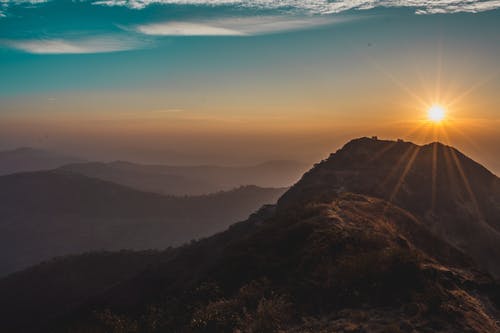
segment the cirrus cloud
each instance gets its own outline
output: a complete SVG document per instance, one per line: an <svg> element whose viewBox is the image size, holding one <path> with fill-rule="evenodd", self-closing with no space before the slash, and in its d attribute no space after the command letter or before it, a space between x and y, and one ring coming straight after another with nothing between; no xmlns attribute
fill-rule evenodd
<svg viewBox="0 0 500 333"><path fill-rule="evenodd" d="M49 0L0 0L0 18L5 17L8 15L6 13L10 5L26 5L26 4L31 6L48 2Z"/></svg>
<svg viewBox="0 0 500 333"><path fill-rule="evenodd" d="M362 10L380 7L404 7L413 8L416 14L470 12L480 12L500 8L500 0L308 0L120 0L76 0L70 3L85 7L87 17L75 17L71 25L67 25L68 17L77 12L53 10L58 6L43 6L48 0L0 0L0 18L7 16L6 20L0 19L6 26L0 26L0 45L34 54L81 54L115 52L142 48L156 39L148 36L249 36L278 33L312 28L345 20L355 16L329 15L350 10ZM166 13L159 22L151 21L158 18L156 14L152 16L150 11L138 11L152 5L172 5L189 7L179 15ZM115 22L114 11L100 6L117 6L129 8L131 15L123 22ZM101 20L94 24L90 13L98 13ZM41 11L41 15L24 15L25 11ZM47 17L56 17L54 26L47 23ZM217 6L221 7L214 11L205 9Z"/></svg>
<svg viewBox="0 0 500 333"><path fill-rule="evenodd" d="M314 14L330 14L337 13L353 9L369 9L379 7L407 7L414 8L417 14L447 13L466 12L478 12L492 10L500 8L500 0L341 0L337 1L325 0L282 0L278 1L272 0L98 0L91 2L96 5L115 6L124 6L134 9L142 9L151 5L157 4L170 5L178 5L233 6L260 9L283 9L304 11Z"/></svg>
<svg viewBox="0 0 500 333"><path fill-rule="evenodd" d="M172 21L161 23L155 23L140 25L136 27L136 31L147 35L162 36L245 36L275 33L315 27L335 22L332 18L318 17L307 17L303 18L295 17L267 16L259 16L255 17L219 18L194 22L195 21Z"/></svg>
<svg viewBox="0 0 500 333"><path fill-rule="evenodd" d="M337 1L327 0L215 0L80 0L86 1L95 5L110 6L120 6L132 9L143 9L151 5L207 6L227 6L267 10L292 10L306 12L312 14L332 14L354 9L370 9L378 7L403 7L414 8L416 14L427 14L469 12L473 13L498 9L500 8L500 0L339 0ZM0 0L0 17L6 16L9 5L36 5L45 3L52 0Z"/></svg>
<svg viewBox="0 0 500 333"><path fill-rule="evenodd" d="M139 41L131 39L120 39L107 36L100 36L102 37L97 37L74 40L62 39L38 39L16 40L3 40L2 44L6 45L12 48L20 50L28 53L39 54L83 54L102 53L124 51L135 49L142 45Z"/></svg>

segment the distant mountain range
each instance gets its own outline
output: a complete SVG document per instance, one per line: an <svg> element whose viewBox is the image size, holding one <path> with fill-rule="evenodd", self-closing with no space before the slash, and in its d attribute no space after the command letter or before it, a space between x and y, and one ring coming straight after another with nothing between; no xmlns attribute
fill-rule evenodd
<svg viewBox="0 0 500 333"><path fill-rule="evenodd" d="M500 217L499 178L453 148L437 143L421 146L410 143L361 138L352 141L308 172L272 206L266 206L243 222L235 224L225 231L182 247L156 252L97 253L61 258L0 279L0 312L5 318L2 328L10 332L347 332L500 332L500 285L497 279L500 271L498 234ZM140 204L141 209L123 208L131 214L155 216L155 205L131 193L125 197ZM49 201L58 202L64 198L57 197L44 202L27 202L30 211L43 212ZM85 212L99 206L80 207L63 201L63 212ZM114 190L102 191L111 207L115 207ZM76 192L91 195L94 189L81 186ZM69 182L64 176L59 182L52 179L45 185ZM89 198L84 200L101 202L100 198ZM16 185L9 192L23 187ZM123 264L130 257L130 265Z"/></svg>
<svg viewBox="0 0 500 333"><path fill-rule="evenodd" d="M293 161L271 161L253 166L237 167L144 165L121 161L107 163L99 162L85 162L80 159L49 151L30 148L21 148L0 153L0 187L0 251L0 275L8 273L56 256L93 250L103 250L163 248L181 243L222 230L230 224L244 219L263 204L274 203L285 188L295 183L306 168L304 164ZM173 194L184 198L172 198Z"/></svg>
<svg viewBox="0 0 500 333"><path fill-rule="evenodd" d="M294 161L271 161L253 166L232 167L222 166L179 166L157 165L144 165L120 161L108 163L97 162L66 165L60 168L61 171L77 173L91 177L111 181L145 191L173 195L197 195L211 193L223 190L228 190L245 185L252 185L277 188L290 186L296 182L307 168L306 164Z"/></svg>
<svg viewBox="0 0 500 333"><path fill-rule="evenodd" d="M67 164L83 162L83 160L76 157L69 156L44 150L25 147L16 149L5 151L0 151L0 175L4 175L19 172L33 171L54 169L63 165Z"/></svg>
<svg viewBox="0 0 500 333"><path fill-rule="evenodd" d="M222 166L210 165L188 166L146 165L122 161L108 162L88 162L81 159L54 152L31 148L20 148L13 150L0 152L0 175L4 175L21 172L57 169L62 172L75 173L124 185L143 191L169 195L183 196L188 195L200 195L230 190L244 185L255 185L260 187L275 188L288 187L294 184L308 168L307 164L295 161L281 160L271 161L249 166Z"/></svg>
<svg viewBox="0 0 500 333"><path fill-rule="evenodd" d="M217 232L222 230L232 223L245 219L248 215L264 204L273 204L285 190L247 186L224 192L219 192L211 195L180 198L139 191L125 186L73 173L57 171L41 171L30 173L19 173L0 177L0 263L0 274L8 273L56 256L95 250L143 249L164 248Z"/></svg>

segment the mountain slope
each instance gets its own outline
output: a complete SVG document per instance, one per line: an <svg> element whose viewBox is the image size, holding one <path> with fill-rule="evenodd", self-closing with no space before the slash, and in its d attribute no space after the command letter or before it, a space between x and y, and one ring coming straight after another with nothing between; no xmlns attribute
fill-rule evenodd
<svg viewBox="0 0 500 333"><path fill-rule="evenodd" d="M149 266L167 259L172 251L168 250L161 253L153 251L134 252L130 251L85 253L77 256L70 256L53 259L21 272L10 275L3 279L0 293L4 304L8 303L10 307L0 314L2 331L22 330L23 325L17 324L13 327L9 327L7 317L19 318L21 313L30 315L30 320L37 325L60 317L76 305L86 301L90 296L103 292L122 281L129 279Z"/></svg>
<svg viewBox="0 0 500 333"><path fill-rule="evenodd" d="M235 167L213 166L179 166L157 165L144 165L118 161L109 163L94 162L90 163L80 163L62 166L60 170L84 175L121 184L145 191L173 195L198 195L216 192L250 184L263 187L287 187L295 183L307 168L304 164L293 161L272 161L253 166Z"/></svg>
<svg viewBox="0 0 500 333"><path fill-rule="evenodd" d="M298 202L306 202L322 196L327 197L346 191L369 195L385 199L405 209L419 217L432 231L451 244L460 248L475 258L484 268L500 277L500 265L498 261L500 252L500 179L483 167L453 148L439 143L418 146L412 143L377 140L362 138L350 142L337 152L305 174L299 182L279 200L280 206L285 208Z"/></svg>
<svg viewBox="0 0 500 333"><path fill-rule="evenodd" d="M46 171L47 172L21 173L0 177L0 268L0 274L13 271L55 256L86 251L104 249L109 250L162 248L181 243L222 230L232 223L245 218L263 204L272 203L283 193L284 189L265 189L253 186L244 187L231 191L205 196L178 198L143 192L108 182L75 174Z"/></svg>
<svg viewBox="0 0 500 333"><path fill-rule="evenodd" d="M436 230L419 208L425 206L415 199L415 206L410 206L412 195L419 199L419 188L407 180L399 183L405 194L396 201L393 189L388 200L379 195L352 192L386 189L378 185L385 172L393 169L388 154L379 168L359 158L373 153L371 141L355 140L307 173L298 184L283 195L276 206L266 206L246 221L235 224L222 233L158 255L148 268L141 270L111 286L103 282L86 299L65 307L55 305L49 314L39 300L36 308L24 313L20 307L13 309L12 304L19 304L15 296L0 300L0 312L6 316L4 327L11 332L233 332L400 332L498 332L500 315L500 285L489 275L478 268L483 263ZM464 217L462 193L453 187L458 185L451 181L441 183L439 205L434 207L436 223L450 226L445 218L452 215L463 224L478 224L475 214ZM401 148L394 153L406 164L412 159L417 167L405 167L407 177L423 177L427 174L417 157L408 160L403 148L418 146L399 142L382 142L385 151L401 144ZM466 174L476 182L494 180L487 171L464 159ZM0 279L0 292L15 295L31 286ZM62 262L45 265L47 274L60 274L68 265ZM480 211L492 228L497 217L493 206L491 211ZM19 281L38 278L32 271L17 273ZM64 289L53 285L49 295L59 300ZM485 190L495 200L494 186ZM98 281L102 272L95 270L92 276ZM480 195L483 191L471 184L470 188ZM415 178L424 188L427 180ZM25 317L43 319L27 321ZM68 285L63 276L61 284ZM29 296L21 301L29 303ZM438 175L448 173L437 170Z"/></svg>
<svg viewBox="0 0 500 333"><path fill-rule="evenodd" d="M19 302L14 298L0 300L0 309L9 319L5 325L11 331L109 332L121 329L127 332L158 332L167 331L190 332L231 332L236 328L250 332L274 332L279 329L289 332L371 331L496 332L497 327L500 288L491 278L476 271L467 256L435 237L411 214L377 198L344 193L328 202L312 204L284 212L269 207L244 222L235 225L225 232L182 248L173 250L141 273L102 292L91 294L83 304L70 306L71 312L58 317L46 326L39 326L42 322L24 321L19 318L19 306L15 313L10 309ZM0 292L18 290L17 286L0 279ZM56 275L62 268L55 264L47 269ZM27 271L18 274L21 281L33 272ZM55 287L50 295L56 298L61 290ZM95 276L101 276L101 271L94 271Z"/></svg>
<svg viewBox="0 0 500 333"><path fill-rule="evenodd" d="M0 175L11 174L11 173L32 171L43 170L47 170L59 167L66 164L83 162L80 159L62 154L51 152L39 149L25 147L7 151L0 151Z"/></svg>

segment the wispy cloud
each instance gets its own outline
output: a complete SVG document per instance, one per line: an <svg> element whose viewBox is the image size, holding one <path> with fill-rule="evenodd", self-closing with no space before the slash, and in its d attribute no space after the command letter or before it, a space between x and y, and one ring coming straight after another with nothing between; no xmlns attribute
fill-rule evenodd
<svg viewBox="0 0 500 333"><path fill-rule="evenodd" d="M76 40L54 39L41 39L19 40L4 40L2 43L12 48L35 54L81 54L102 53L124 51L134 49L141 47L142 43L132 39L121 39L110 37L94 37L96 38L91 38Z"/></svg>
<svg viewBox="0 0 500 333"><path fill-rule="evenodd" d="M430 14L451 13L468 12L473 13L482 12L486 11L493 10L500 8L500 1L498 0L477 1L471 0L462 1L458 0L452 0L446 1L427 1L426 5L423 8L415 10L417 14Z"/></svg>
<svg viewBox="0 0 500 333"><path fill-rule="evenodd" d="M500 8L500 0L340 0L336 1L328 0L88 0L91 4L107 6L122 6L134 9L142 9L154 4L173 5L218 6L229 6L258 9L271 10L279 9L300 11L315 14L332 14L354 9L369 9L379 7L405 7L414 8L417 14L453 13L460 12L479 12L498 9ZM6 9L11 5L38 5L52 0L0 0L0 17L5 16L7 11Z"/></svg>
<svg viewBox="0 0 500 333"><path fill-rule="evenodd" d="M137 26L136 30L141 33L149 35L162 36L189 36L187 35L196 36L226 36L245 35L241 32L233 29L211 25L210 23L182 22L177 22L173 21L173 22L145 24Z"/></svg>
<svg viewBox="0 0 500 333"><path fill-rule="evenodd" d="M432 13L478 12L492 10L500 8L500 0L341 0L337 1L325 0L245 0L100 0L92 2L97 5L116 6L125 6L134 9L142 9L150 5L155 4L192 5L219 6L234 6L261 9L285 9L305 11L309 13L318 14L330 14L337 13L353 9L368 9L378 7L408 7L415 8L417 14Z"/></svg>
<svg viewBox="0 0 500 333"><path fill-rule="evenodd" d="M177 21L173 21L161 23L155 23L140 25L136 27L136 31L147 35L164 36L240 36L266 34L293 30L304 29L321 25L328 24L333 22L333 18L319 17L298 18L277 16L261 16L257 17L220 18L194 22L186 21L181 22Z"/></svg>
<svg viewBox="0 0 500 333"><path fill-rule="evenodd" d="M4 5L13 4L37 4L44 3L49 1L51 0L0 0L0 4Z"/></svg>
<svg viewBox="0 0 500 333"><path fill-rule="evenodd" d="M333 23L343 19L331 14L354 10L361 10L379 7L404 7L413 8L417 14L453 13L460 12L481 12L500 8L500 0L322 0L79 0L71 2L83 2L98 11L102 10L100 6L124 6L136 11L152 5L205 6L225 6L220 16L207 19L195 19L194 16L199 17L199 12L193 11L194 15L188 15L184 18L178 18L162 22L152 22L135 25L124 23L114 24L111 16L109 20L110 31L100 30L105 36L94 36L95 29L85 20L75 21L75 26L79 26L78 36L73 32L64 30L68 27L63 27L59 36L47 38L43 31L36 32L30 24L23 32L22 22L18 23L22 29L3 29L0 33L0 45L35 54L77 54L115 52L143 48L146 44L139 39L149 36L249 36L275 33L312 28ZM43 4L52 0L0 0L0 18L10 15L10 10L17 6L41 8ZM35 36L28 39L15 39L19 36ZM145 22L138 13L136 22ZM228 15L237 15L237 17L228 17ZM44 28L47 22L43 21ZM123 30L117 31L117 27ZM72 38L77 36L82 38Z"/></svg>
<svg viewBox="0 0 500 333"><path fill-rule="evenodd" d="M0 18L8 16L6 15L7 11L10 5L25 5L27 4L31 6L44 3L49 1L51 0L0 0Z"/></svg>

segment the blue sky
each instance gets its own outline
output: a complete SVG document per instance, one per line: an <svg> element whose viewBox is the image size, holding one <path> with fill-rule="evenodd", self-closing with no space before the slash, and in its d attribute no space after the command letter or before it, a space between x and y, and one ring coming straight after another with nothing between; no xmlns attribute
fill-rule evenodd
<svg viewBox="0 0 500 333"><path fill-rule="evenodd" d="M390 136L404 136L432 103L450 104L449 112L469 139L454 138L456 144L472 151L483 142L499 142L499 115L500 3L496 1L419 0L377 1L303 1L293 0L271 1L188 0L146 1L44 1L0 0L0 149L21 145L36 145L68 151L82 148L91 136L94 141L85 152L89 156L132 159L131 150L154 149L147 161L157 161L162 151L180 150L183 154L223 156L225 161L234 162L278 157L311 160L320 157L347 138L367 132ZM230 136L236 146L224 152L216 151ZM263 148L256 137L276 142L276 146ZM500 161L486 156L484 160L500 170ZM238 156L241 147L250 152L247 156ZM293 148L293 142L300 142L300 152ZM488 155L500 153L489 147Z"/></svg>
<svg viewBox="0 0 500 333"><path fill-rule="evenodd" d="M254 70L267 69L275 58L280 58L279 62L295 62L301 55L306 56L309 47L315 61L321 62L321 53L327 48L342 54L342 49L356 47L356 43L376 44L399 47L409 37L417 41L435 41L438 34L466 44L483 38L480 48L483 52L492 49L491 57L497 56L499 45L498 28L499 12L495 1L299 1L290 0L286 1L173 0L169 1L15 1L2 0L0 4L2 16L0 20L0 69L3 74L0 80L0 94L5 96L22 95L51 92L148 87L158 87L159 82L166 84L165 75L186 78L193 72L243 70L247 63ZM346 50L358 54L360 50ZM201 53L206 53L206 57L197 57ZM274 42L281 46L273 47Z"/></svg>

